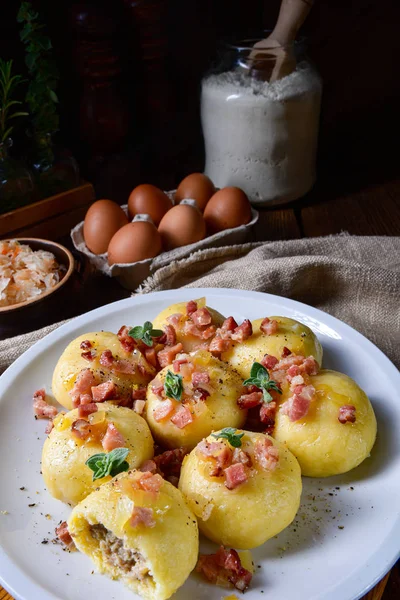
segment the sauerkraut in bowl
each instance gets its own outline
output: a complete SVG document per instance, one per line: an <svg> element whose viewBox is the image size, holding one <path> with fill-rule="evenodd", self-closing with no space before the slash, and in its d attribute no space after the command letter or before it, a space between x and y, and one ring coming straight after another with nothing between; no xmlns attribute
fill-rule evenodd
<svg viewBox="0 0 400 600"><path fill-rule="evenodd" d="M61 281L67 273L67 268L64 264L60 264L53 253L44 249L33 250L29 245L14 239L0 241L0 308L11 306L31 301L53 290Z"/></svg>

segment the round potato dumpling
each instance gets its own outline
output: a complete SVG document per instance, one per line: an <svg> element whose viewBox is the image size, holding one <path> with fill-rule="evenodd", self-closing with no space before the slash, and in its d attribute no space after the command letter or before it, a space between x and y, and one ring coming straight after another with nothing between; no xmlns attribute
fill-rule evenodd
<svg viewBox="0 0 400 600"><path fill-rule="evenodd" d="M200 531L211 540L219 544L244 549L249 549L259 546L280 532L292 522L299 507L302 486L300 467L292 453L283 445L264 434L245 431L236 431L236 439L241 435L241 447L235 448L225 439L213 434L203 441L184 459L179 486L190 507L198 518Z"/></svg>
<svg viewBox="0 0 400 600"><path fill-rule="evenodd" d="M74 387L80 373L84 370L90 369L95 379L95 385L110 381L114 382L119 395L130 397L133 386L145 386L154 375L155 371L144 359L140 352L129 353L124 350L116 334L109 332L95 332L84 334L73 340L67 347L59 359L53 374L52 389L54 396L61 405L70 410L74 407L73 401ZM113 357L116 361L108 367L100 363L101 355L107 350L111 351ZM90 353L92 360L85 359Z"/></svg>
<svg viewBox="0 0 400 600"><path fill-rule="evenodd" d="M375 415L369 399L360 387L349 376L330 370L322 370L318 375L309 377L309 382L315 389L316 393L306 415L298 420L292 421L282 408L276 414L274 437L286 445L298 459L303 475L313 477L327 477L347 472L360 464L370 453L376 439L377 425ZM281 404L287 401L292 394L286 387L281 399Z"/></svg>
<svg viewBox="0 0 400 600"><path fill-rule="evenodd" d="M243 378L249 377L252 364L255 362L260 362L266 354L271 355L280 360L282 357L285 346L293 354L301 355L306 357L312 355L321 366L322 362L322 348L318 339L309 327L295 320L285 317L273 316L268 319L277 322L277 330L273 333L267 334L259 329L264 319L258 319L252 322L253 333L246 341L239 343L234 343L230 349L221 355L221 359L229 363L231 367L241 374Z"/></svg>
<svg viewBox="0 0 400 600"><path fill-rule="evenodd" d="M243 426L248 412L240 408L237 403L242 391L242 380L238 374L206 351L199 351L190 355L185 355L184 364L174 364L164 368L148 386L145 410L145 416L154 437L158 443L169 448L185 447L191 449L203 438L214 430L228 425L238 427ZM177 399L168 394L168 381L175 385L181 386L182 392Z"/></svg>
<svg viewBox="0 0 400 600"><path fill-rule="evenodd" d="M99 572L106 574L114 579L121 579L132 591L149 600L166 600L183 584L196 564L199 550L198 529L196 518L188 507L180 491L159 476L135 471L121 474L92 493L84 501L74 508L68 522L68 529L78 549L91 558Z"/></svg>
<svg viewBox="0 0 400 600"><path fill-rule="evenodd" d="M55 418L53 429L44 443L42 455L42 473L47 488L51 495L60 500L69 504L74 505L82 500L101 484L112 478L108 476L93 481L93 472L85 463L93 454L104 453L105 436L118 438L119 445L130 450L126 459L130 468L139 467L145 460L153 458L154 452L154 444L148 425L143 418L130 409L116 406L108 402L96 404L98 410L89 415L86 419L79 419L78 409L65 413L61 413Z"/></svg>
<svg viewBox="0 0 400 600"><path fill-rule="evenodd" d="M170 325L174 327L176 334L176 343L182 343L183 348L183 352L190 352L198 348L205 343L209 343L214 336L216 329L222 325L225 319L218 311L206 306L206 299L203 298L193 301L177 303L169 306L156 316L153 322L153 328L163 330L165 326Z"/></svg>

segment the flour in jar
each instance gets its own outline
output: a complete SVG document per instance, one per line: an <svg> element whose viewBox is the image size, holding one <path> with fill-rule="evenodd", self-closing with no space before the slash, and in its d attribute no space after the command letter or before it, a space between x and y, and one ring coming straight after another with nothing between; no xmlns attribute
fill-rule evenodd
<svg viewBox="0 0 400 600"><path fill-rule="evenodd" d="M210 76L202 81L201 113L206 153L206 163L205 172L217 187L236 186L244 190L253 204L264 205L277 204L292 201L302 196L311 189L315 180L315 165L322 85L319 75L306 63L300 63L292 74L272 83L257 80L239 70Z"/></svg>

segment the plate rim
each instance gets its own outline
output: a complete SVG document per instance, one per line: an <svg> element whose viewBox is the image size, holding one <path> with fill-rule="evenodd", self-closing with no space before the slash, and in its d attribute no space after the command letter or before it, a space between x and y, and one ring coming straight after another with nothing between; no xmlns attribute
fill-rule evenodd
<svg viewBox="0 0 400 600"><path fill-rule="evenodd" d="M180 301L175 297L180 295L196 297L216 295L258 297L274 303L282 301L284 305L289 302L289 307L307 313L333 327L338 327L366 346L379 355L384 367L389 373L389 377L400 385L400 372L384 352L365 336L346 323L324 311L302 302L270 293L232 288L210 288L186 287L181 288L151 292L147 294L139 294L99 307L75 317L49 333L35 343L11 364L0 376L0 404L5 401L2 392L3 385L7 386L13 378L29 364L32 357L74 331L84 325L88 317L97 318L124 309L141 302L150 296ZM17 600L57 600L57 596L43 587L15 563L0 544L0 584ZM368 578L359 573L360 578L364 582L361 590L343 598L343 600L358 600L366 594L378 583L400 558L400 543L396 552L386 550L390 557L386 558L380 566L372 581L365 582ZM394 540L396 527L400 531L400 514L385 542ZM3 576L4 570L8 573L7 580L10 576L14 583L9 584ZM14 588L15 580L22 591L22 595ZM335 588L335 595L347 591ZM341 585L345 585L349 578L342 580ZM23 589L27 588L29 595Z"/></svg>

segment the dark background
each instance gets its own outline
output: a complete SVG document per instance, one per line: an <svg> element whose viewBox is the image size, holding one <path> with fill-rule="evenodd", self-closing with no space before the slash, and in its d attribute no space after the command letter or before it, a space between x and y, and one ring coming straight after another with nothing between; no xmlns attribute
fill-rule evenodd
<svg viewBox="0 0 400 600"><path fill-rule="evenodd" d="M217 40L227 37L240 39L272 27L278 14L279 0L105 0L77 3L66 0L36 0L32 3L40 13L52 42L61 76L59 90L61 122L59 140L73 152L79 162L82 175L94 183L98 197L109 197L122 202L135 184L146 181L171 189L184 176L194 170L202 170L204 158L199 117L199 86L201 78L215 55ZM386 0L317 0L302 31L307 36L309 54L323 78L324 88L318 163L319 178L327 182L326 192L350 191L358 187L390 180L398 170L399 101L400 17L399 3ZM16 20L19 2L2 0L0 11L0 56L6 59L14 58L16 70L24 70L23 47L19 40L19 25Z"/></svg>

